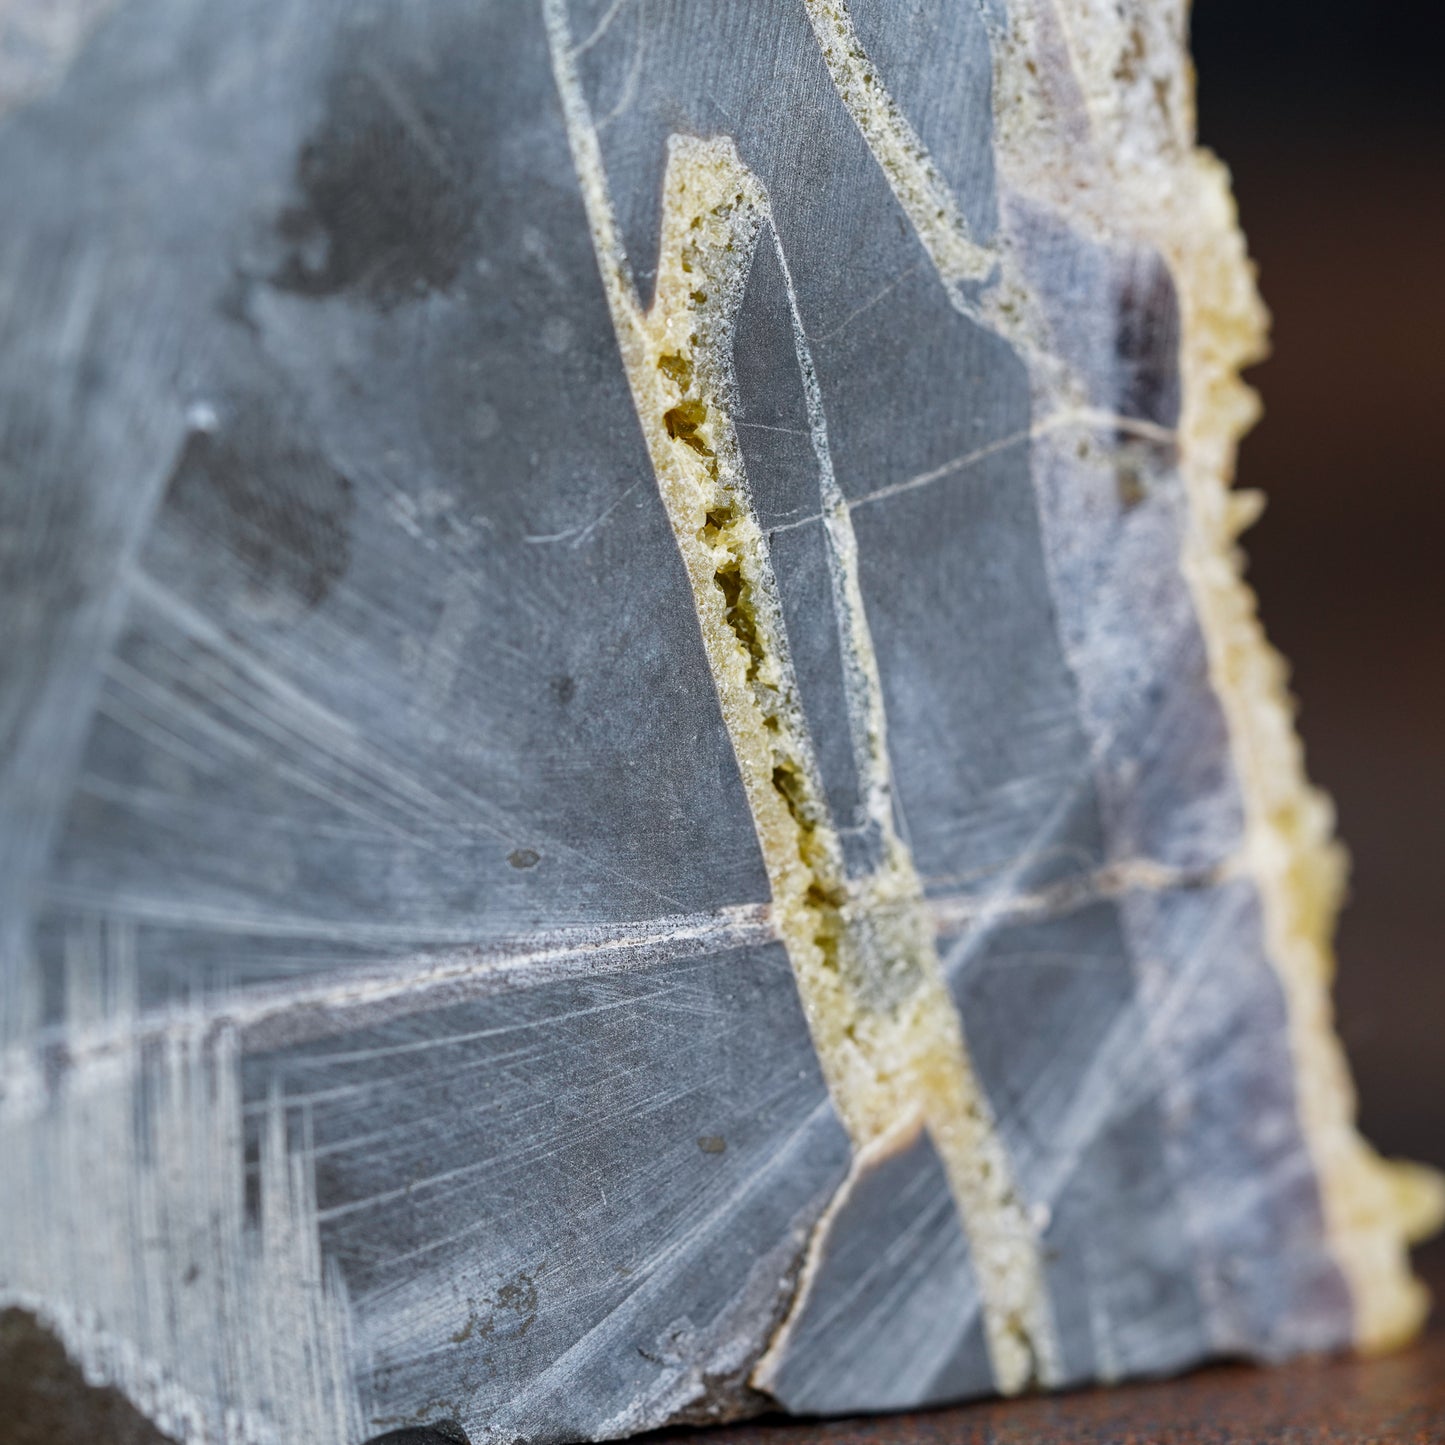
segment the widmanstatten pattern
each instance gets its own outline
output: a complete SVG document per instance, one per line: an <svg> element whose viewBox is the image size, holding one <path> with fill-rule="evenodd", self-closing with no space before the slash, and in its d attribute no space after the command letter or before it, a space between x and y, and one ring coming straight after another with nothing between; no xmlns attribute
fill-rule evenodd
<svg viewBox="0 0 1445 1445"><path fill-rule="evenodd" d="M814 1413L890 1408L1408 1335L1422 1313L1403 1242L1440 1212L1434 1183L1381 1165L1353 1131L1348 1076L1328 1026L1327 942L1338 885L1327 807L1304 783L1280 681L1231 550L1251 507L1225 489L1261 322L1220 168L1194 151L1182 5L1053 0L650 3L646 0L441 0L329 7L312 0L74 0L0 20L0 461L5 528L0 849L0 1301L33 1311L82 1365L184 1441L336 1441L452 1418L476 1441L599 1439L774 1407Z"/></svg>

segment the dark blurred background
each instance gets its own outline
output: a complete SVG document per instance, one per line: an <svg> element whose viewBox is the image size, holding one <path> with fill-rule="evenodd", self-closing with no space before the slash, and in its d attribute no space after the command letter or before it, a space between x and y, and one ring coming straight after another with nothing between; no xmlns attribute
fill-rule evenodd
<svg viewBox="0 0 1445 1445"><path fill-rule="evenodd" d="M1445 520L1445 128L1440 100L1442 44L1436 6L1417 0L1195 0L1193 21L1201 139L1229 164L1263 295L1273 314L1273 357L1249 375L1264 399L1265 418L1242 446L1238 482L1267 494L1265 517L1245 539L1268 633L1291 661L1310 775L1333 794L1353 863L1351 895L1339 935L1338 1019L1356 1072L1364 1130L1383 1151L1445 1165Z"/></svg>

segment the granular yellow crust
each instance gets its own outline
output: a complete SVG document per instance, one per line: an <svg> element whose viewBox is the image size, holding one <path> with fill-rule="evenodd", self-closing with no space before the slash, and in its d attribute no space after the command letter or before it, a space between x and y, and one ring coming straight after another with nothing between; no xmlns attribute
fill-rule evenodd
<svg viewBox="0 0 1445 1445"><path fill-rule="evenodd" d="M1206 638L1213 680L1226 710L1247 817L1247 859L1262 895L1269 955L1286 995L1300 1118L1316 1166L1329 1241L1354 1297L1357 1342L1363 1350L1387 1349L1410 1338L1424 1322L1429 1295L1409 1271L1408 1246L1445 1222L1445 1181L1430 1169L1382 1160L1355 1129L1356 1100L1348 1066L1332 1024L1333 935L1348 863L1335 838L1332 804L1306 777L1284 662L1265 637L1253 592L1244 581L1237 534L1258 510L1248 495L1230 494L1237 441L1257 417L1257 402L1238 372L1263 354L1266 316L1256 294L1224 167L1208 153L1191 152L1179 179L1193 215L1160 238L1178 277L1183 316L1184 408L1181 455L1192 506L1184 563Z"/></svg>

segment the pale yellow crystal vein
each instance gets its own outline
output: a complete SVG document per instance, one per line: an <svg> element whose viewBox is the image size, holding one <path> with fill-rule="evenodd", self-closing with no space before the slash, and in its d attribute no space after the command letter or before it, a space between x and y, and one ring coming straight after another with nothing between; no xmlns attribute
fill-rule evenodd
<svg viewBox="0 0 1445 1445"><path fill-rule="evenodd" d="M789 955L821 1067L840 1116L860 1151L914 1119L929 1128L958 1205L979 1280L986 1336L998 1388L1008 1392L1054 1378L1056 1351L1035 1232L970 1063L911 857L894 829L878 774L887 765L880 692L853 568L852 532L844 506L827 509L850 672L867 697L860 708L870 810L881 837L882 862L864 877L849 880L824 797L799 699L766 543L753 513L728 405L733 323L759 231L769 221L766 195L727 139L672 138L669 147L656 287L652 307L644 312L632 286L608 198L597 140L576 80L561 7L548 3L549 36L574 157L622 357L659 489L688 575L709 662L769 877L776 927Z"/></svg>
<svg viewBox="0 0 1445 1445"><path fill-rule="evenodd" d="M1429 1297L1410 1271L1407 1246L1445 1223L1445 1183L1432 1169L1381 1160L1354 1127L1355 1101L1347 1063L1331 1024L1332 933L1344 887L1344 854L1333 839L1333 810L1305 775L1283 661L1268 643L1243 574L1236 538L1258 511L1257 497L1228 492L1237 440L1257 416L1257 404L1238 372L1263 354L1264 322L1223 166L1196 146L1185 4L1155 0L1017 0L1006 13L985 9L994 55L994 138L1001 185L1059 210L1100 240L1134 239L1157 247L1172 267L1180 300L1183 407L1179 431L1181 470L1191 499L1182 568L1194 597L1215 686L1226 714L1246 815L1242 868L1260 889L1269 960L1284 991L1301 1126L1317 1171L1329 1244L1354 1297L1356 1339L1364 1349L1383 1349L1409 1338L1423 1323ZM1005 240L997 249L995 282L977 306L957 289L962 276L983 274L986 254L973 247L954 200L858 41L845 0L803 0L832 79L958 309L976 316L1019 347L1042 377L1058 370ZM1069 383L1058 374L1042 391Z"/></svg>

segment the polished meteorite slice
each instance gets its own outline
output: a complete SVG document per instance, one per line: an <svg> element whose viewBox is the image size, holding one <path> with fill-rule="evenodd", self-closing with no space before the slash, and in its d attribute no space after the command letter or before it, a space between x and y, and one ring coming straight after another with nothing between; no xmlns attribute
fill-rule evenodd
<svg viewBox="0 0 1445 1445"><path fill-rule="evenodd" d="M476 1441L596 1439L773 1407L812 1412L889 1408L1404 1337L1423 1312L1404 1243L1439 1211L1432 1181L1380 1163L1354 1133L1348 1079L1329 1027L1327 941L1340 875L1325 802L1305 786L1280 681L1232 550L1253 503L1225 489L1262 325L1220 167L1194 150L1182 4L1080 0L805 0L354 3L74 0L2 14L0 447L5 503L0 1301L37 1314L85 1369L183 1440L335 1442L453 1419Z"/></svg>

